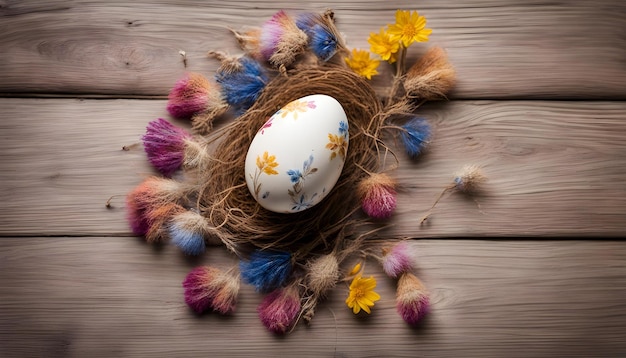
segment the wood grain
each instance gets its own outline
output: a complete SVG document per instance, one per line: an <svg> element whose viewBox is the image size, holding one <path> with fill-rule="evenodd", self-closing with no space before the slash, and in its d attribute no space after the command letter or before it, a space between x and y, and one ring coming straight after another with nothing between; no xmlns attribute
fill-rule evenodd
<svg viewBox="0 0 626 358"><path fill-rule="evenodd" d="M242 288L236 314L228 319L211 314L196 318L184 304L180 282L194 265L209 264L224 268L236 263L222 248L214 248L200 261L187 261L172 246L156 251L132 238L91 237L84 238L2 238L0 246L0 357L48 356L53 357L196 357L200 355L214 357L271 357L282 356L323 357L565 357L617 357L626 354L625 318L626 272L626 248L621 242L603 241L520 241L424 240L414 241L420 275L431 291L433 312L420 328L411 330L395 312L395 283L382 275L374 262L367 266L367 271L376 277L381 298L370 317L355 317L343 302L348 288L340 285L319 308L310 326L299 324L290 336L280 339L265 331L254 310L263 297L246 284Z"/></svg>
<svg viewBox="0 0 626 358"><path fill-rule="evenodd" d="M412 47L408 59L413 62L430 45L444 46L458 71L459 83L451 99L538 98L625 99L626 68L623 59L626 55L626 3L618 0L551 2L547 1L475 0L454 3L435 0L386 2L382 1L323 1L295 3L286 1L160 1L156 4L150 1L60 1L41 0L36 2L8 1L0 5L0 92L21 96L27 94L79 94L120 96L165 95L186 69L212 75L218 63L205 57L207 50L221 49L235 54L239 51L228 29L260 25L279 9L320 11L328 7L336 9L338 25L352 48L368 48L367 36L393 20L396 8L416 9L427 17L429 26L434 30L430 43ZM373 83L378 86L388 83L390 68L381 66L382 74ZM179 52L186 51L189 66L185 69Z"/></svg>
<svg viewBox="0 0 626 358"><path fill-rule="evenodd" d="M454 101L425 107L420 113L434 123L435 135L428 152L417 162L408 161L399 151L400 168L393 173L400 183L398 208L385 237L544 236L621 236L626 230L626 146L624 142L626 104L621 102ZM154 174L140 145L123 152L122 146L138 143L147 123L157 117L166 117L164 101L119 100L13 99L0 99L0 153L1 181L0 235L130 235L125 216L123 196L148 175ZM442 189L450 183L454 173L467 163L480 165L489 178L483 193L475 198L480 205L458 193L444 197L425 226L419 226L419 218L424 215ZM112 200L113 208L107 209L104 204L111 195L122 195ZM188 127L188 123L174 121L179 125Z"/></svg>
<svg viewBox="0 0 626 358"><path fill-rule="evenodd" d="M626 2L617 0L572 0L567 2L539 0L394 1L364 0L299 2L187 0L182 1L0 0L0 143L0 357L389 357L626 357L626 247L620 240L597 240L626 234L626 61ZM344 304L347 288L340 285L318 309L311 326L299 324L291 335L279 339L267 332L257 318L256 307L263 297L244 284L235 316L223 318L213 314L197 317L183 304L181 282L192 267L205 263L225 268L238 263L222 247L211 247L203 258L189 259L171 246L154 247L131 235L125 219L124 195L147 176L154 174L139 143L147 122L159 117L167 118L164 97L186 70L212 75L218 63L205 57L208 50L239 51L228 29L259 25L279 9L320 11L328 7L335 9L339 27L353 48L368 48L367 36L393 20L396 8L419 10L433 30L430 43L412 46L408 61L415 61L430 45L444 46L458 72L458 84L447 102L428 105L417 112L431 121L436 135L426 154L413 163L400 154L400 168L393 173L400 183L398 209L382 239L409 236L416 251L417 273L431 291L433 311L418 329L409 329L395 312L395 282L385 277L373 262L367 264L367 273L376 276L381 297L370 317L355 317ZM424 227L417 222L460 167L470 163L481 165L489 178L484 192L473 200L456 193L444 197ZM390 67L384 67L372 83L379 91L389 82ZM184 68L179 49L186 51L188 68ZM112 209L103 205L113 194ZM511 239L523 236L542 240Z"/></svg>

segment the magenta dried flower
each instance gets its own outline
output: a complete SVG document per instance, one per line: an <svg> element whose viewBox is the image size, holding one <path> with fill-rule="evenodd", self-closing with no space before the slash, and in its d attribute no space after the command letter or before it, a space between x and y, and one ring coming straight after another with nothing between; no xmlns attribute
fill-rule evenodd
<svg viewBox="0 0 626 358"><path fill-rule="evenodd" d="M267 295L258 307L257 311L262 322L268 330L276 334L282 334L286 333L288 329L294 325L301 308L301 304L298 286L292 285L282 288L276 289Z"/></svg>
<svg viewBox="0 0 626 358"><path fill-rule="evenodd" d="M396 307L399 314L409 325L417 325L429 311L430 307L430 303L427 291L423 284L414 274L406 272L401 275L397 285L397 290Z"/></svg>

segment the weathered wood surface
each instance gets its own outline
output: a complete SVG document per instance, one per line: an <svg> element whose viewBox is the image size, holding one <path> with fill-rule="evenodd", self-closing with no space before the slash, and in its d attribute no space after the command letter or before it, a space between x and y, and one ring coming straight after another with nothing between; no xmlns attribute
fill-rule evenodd
<svg viewBox="0 0 626 358"><path fill-rule="evenodd" d="M394 1L154 1L0 0L0 97L70 97L61 99L0 98L0 357L273 357L277 356L328 357L626 357L626 247L622 242L595 239L626 235L626 71L626 2L615 0L551 2L543 0ZM401 184L398 210L385 237L431 238L411 242L418 249L417 272L432 292L433 312L419 329L409 329L394 312L394 282L377 273L374 263L367 269L377 277L382 299L367 320L352 316L344 303L346 291L339 286L319 309L310 327L301 324L284 340L270 335L258 321L255 310L262 297L245 285L235 317L195 316L184 306L180 282L191 268L203 262L225 267L235 262L223 248L212 248L204 258L190 261L169 245L158 251L130 235L124 216L123 197L114 198L112 210L103 205L111 195L124 195L144 177L153 174L140 145L123 152L122 146L138 143L148 121L158 117L168 118L163 97L186 69L211 75L218 63L205 57L207 49L239 52L227 28L261 24L278 9L319 11L327 7L335 8L339 27L352 47L367 48L367 34L392 21L396 8L418 9L434 30L430 43L412 47L408 58L415 60L429 45L445 46L459 74L451 102L429 105L419 111L435 125L436 135L428 154L412 165L405 158L396 174ZM477 198L481 206L456 194L444 198L425 227L416 222L459 167L469 162L482 165L489 178L486 194ZM389 79L387 71L372 83L379 88ZM187 52L188 68L184 68L179 49ZM468 235L482 240L450 240ZM511 240L519 235L543 240ZM547 240L556 236L583 240Z"/></svg>
<svg viewBox="0 0 626 358"><path fill-rule="evenodd" d="M3 238L0 242L0 353L2 357L231 357L460 357L617 357L626 355L624 328L626 305L626 251L620 241L575 241L571 242L537 241L506 242L421 240L413 243L418 253L417 265L421 276L432 292L433 312L418 330L407 327L395 311L394 282L368 268L377 277L382 298L367 319L356 318L344 304L347 287L339 286L319 308L310 326L300 323L288 338L275 338L261 326L255 310L262 297L249 286L244 286L235 316L224 318L210 314L197 318L182 302L181 280L196 262L187 261L171 246L157 252L134 238ZM213 265L226 267L234 263L223 248L213 248L205 260Z"/></svg>
<svg viewBox="0 0 626 358"><path fill-rule="evenodd" d="M392 221L393 227L385 234L394 237L491 236L622 236L626 231L626 143L623 139L626 132L626 104L621 102L455 101L425 107L420 113L430 119L437 131L428 153L414 164L405 158L395 173L400 185L398 209ZM148 121L160 116L166 117L165 101L121 100L7 99L0 99L4 110L0 117L0 164L4 169L0 175L3 186L0 196L0 235L131 235L124 217L124 198L114 198L112 210L103 205L110 196L126 194L147 175L154 174L140 145L127 152L121 147L139 142ZM457 193L444 198L423 227L418 222L443 188L451 182L454 173L467 163L480 164L489 177L485 192L476 198L481 206ZM183 127L189 123L175 122Z"/></svg>
<svg viewBox="0 0 626 358"><path fill-rule="evenodd" d="M429 44L414 45L408 58L414 61L431 43L445 47L459 74L459 83L451 97L476 99L513 98L625 98L626 68L623 60L626 56L626 3L617 0L550 2L546 1L474 0L457 3L435 0L415 1L327 1L305 2L281 1L175 1L167 2L135 1L5 1L0 8L0 92L19 93L101 94L133 96L142 95L164 95L185 70L179 50L187 51L189 69L211 75L218 63L205 57L208 50L220 49L235 53L240 52L228 29L260 25L279 9L320 11L328 7L335 9L339 28L346 35L350 48L369 48L366 36L393 21L396 8L417 9L428 18L428 24L434 31ZM386 81L384 75L374 82L380 84Z"/></svg>

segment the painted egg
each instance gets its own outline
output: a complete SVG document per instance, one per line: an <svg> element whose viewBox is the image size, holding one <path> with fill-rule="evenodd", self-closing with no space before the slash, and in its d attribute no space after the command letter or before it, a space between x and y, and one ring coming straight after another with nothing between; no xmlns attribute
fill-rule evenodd
<svg viewBox="0 0 626 358"><path fill-rule="evenodd" d="M289 103L272 115L269 119L259 130L253 139L247 153L245 163L245 178L250 192L259 204L270 211L282 213L293 213L302 211L312 207L324 199L332 189L341 175L347 153L349 138L347 117L340 103L331 96L315 94L300 98Z"/></svg>

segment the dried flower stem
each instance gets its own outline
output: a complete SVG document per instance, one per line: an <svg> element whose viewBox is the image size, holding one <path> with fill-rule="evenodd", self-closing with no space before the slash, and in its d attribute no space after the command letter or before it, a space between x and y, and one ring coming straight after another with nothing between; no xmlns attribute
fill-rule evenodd
<svg viewBox="0 0 626 358"><path fill-rule="evenodd" d="M106 208L112 208L112 207L111 203L114 198L120 197L124 197L127 195L123 195L119 194L117 195L113 195L110 197L108 199L105 204Z"/></svg>
<svg viewBox="0 0 626 358"><path fill-rule="evenodd" d="M428 218L432 213L432 211L437 204L447 192L454 189L456 186L455 184L451 184L445 188L444 189L439 195L431 207L427 212L420 220L420 225L422 225Z"/></svg>
<svg viewBox="0 0 626 358"><path fill-rule="evenodd" d="M187 69L187 59L186 52L183 50L179 50L178 54L182 57L182 61L185 69L186 67Z"/></svg>
<svg viewBox="0 0 626 358"><path fill-rule="evenodd" d="M123 151L129 151L137 147L142 143L139 142L134 143L129 145L124 145L122 148Z"/></svg>

